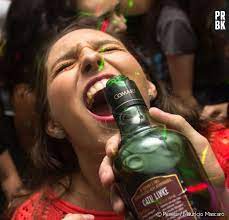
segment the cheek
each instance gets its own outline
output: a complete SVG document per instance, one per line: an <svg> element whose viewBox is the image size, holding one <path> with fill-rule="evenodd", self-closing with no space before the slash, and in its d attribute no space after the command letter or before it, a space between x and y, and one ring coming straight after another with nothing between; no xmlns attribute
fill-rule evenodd
<svg viewBox="0 0 229 220"><path fill-rule="evenodd" d="M69 105L72 101L72 100L74 93L74 81L72 78L71 74L67 75L66 73L62 73L53 80L48 86L48 97L51 113L52 114L54 118L59 119L64 116L67 110Z"/></svg>
<svg viewBox="0 0 229 220"><path fill-rule="evenodd" d="M133 75L140 76L143 74L137 74L139 73L143 73L143 71L141 67L138 63L134 58L133 56L126 52L120 51L121 52L116 52L109 54L106 57L105 55L105 60L110 64L116 68L122 74L127 75Z"/></svg>
<svg viewBox="0 0 229 220"><path fill-rule="evenodd" d="M108 62L118 70L121 74L125 75L136 83L143 96L145 100L146 101L147 101L148 95L148 90L146 77L144 72L143 71L143 70L137 61L132 55L128 54L125 52L118 52L120 53L116 53L109 55L109 57L107 59Z"/></svg>

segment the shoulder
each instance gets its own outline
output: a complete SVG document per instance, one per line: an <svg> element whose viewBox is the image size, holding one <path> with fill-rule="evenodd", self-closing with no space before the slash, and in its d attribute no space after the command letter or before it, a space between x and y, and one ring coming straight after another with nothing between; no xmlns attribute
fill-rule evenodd
<svg viewBox="0 0 229 220"><path fill-rule="evenodd" d="M170 6L164 6L164 8L162 9L158 19L157 26L157 32L158 34L169 33L174 32L172 33L177 33L176 31L186 30L187 31L191 33L193 33L194 32L190 21L188 17L183 10L180 9L176 7Z"/></svg>
<svg viewBox="0 0 229 220"><path fill-rule="evenodd" d="M24 220L24 219L28 220L32 220L35 209L39 203L41 196L41 192L38 192L34 194L22 204L17 208L13 215L12 220Z"/></svg>
<svg viewBox="0 0 229 220"><path fill-rule="evenodd" d="M164 6L162 9L157 22L157 30L156 28L157 35L157 40L161 45L161 47L164 53L169 54L178 54L191 53L196 50L197 44L197 38L195 33L191 25L191 23L185 12L180 9L180 8L172 6Z"/></svg>
<svg viewBox="0 0 229 220"><path fill-rule="evenodd" d="M158 27L162 27L162 28L167 25L176 22L182 23L184 24L191 27L191 25L189 19L183 10L177 7L171 6L164 6L161 11L158 20Z"/></svg>

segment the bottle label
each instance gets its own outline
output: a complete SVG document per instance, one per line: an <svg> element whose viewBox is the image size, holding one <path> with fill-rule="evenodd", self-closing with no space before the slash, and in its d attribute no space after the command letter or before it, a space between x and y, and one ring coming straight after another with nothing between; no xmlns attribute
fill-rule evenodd
<svg viewBox="0 0 229 220"><path fill-rule="evenodd" d="M186 195L178 178L176 174L171 175L156 177L150 179L140 185L133 196L131 200L137 213L139 218L143 220L158 219L172 220L183 219L187 219L189 220L196 219L196 216L193 216L193 210Z"/></svg>
<svg viewBox="0 0 229 220"><path fill-rule="evenodd" d="M130 94L134 94L135 93L135 89L130 89L128 90L129 89L126 90L114 95L114 99L118 99L126 95Z"/></svg>

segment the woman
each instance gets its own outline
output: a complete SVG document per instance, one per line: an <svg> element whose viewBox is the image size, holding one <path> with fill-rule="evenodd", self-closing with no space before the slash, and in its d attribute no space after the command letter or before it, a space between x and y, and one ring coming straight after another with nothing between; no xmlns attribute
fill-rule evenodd
<svg viewBox="0 0 229 220"><path fill-rule="evenodd" d="M28 162L25 153L29 152L31 147L34 143L35 130L36 124L36 115L34 111L34 104L35 100L34 93L34 82L36 77L36 73L34 69L34 64L36 61L37 48L41 47L40 45L49 38L52 32L56 32L72 20L78 16L82 19L84 14L90 14L90 16L99 17L98 21L97 29L103 29L103 31L118 32L124 31L126 27L123 16L120 12L120 6L119 1L76 1L68 1L56 0L51 2L42 0L35 0L33 1L25 0L13 1L10 6L5 25L4 40L4 44L1 45L3 49L3 59L1 63L1 67L4 78L4 84L6 85L10 98L9 102L12 103L11 109L13 116L10 121L15 134L14 143L12 149L13 158L26 186L29 180L23 178L26 174L25 165L22 165ZM7 186L6 180L4 183L4 190ZM138 4L135 3L131 10ZM18 187L17 183L14 188ZM86 16L85 20L89 19ZM6 126L5 123L2 127ZM12 184L8 184L10 187Z"/></svg>
<svg viewBox="0 0 229 220"><path fill-rule="evenodd" d="M33 184L33 190L37 192L18 208L14 214L13 219L42 219L62 219L67 213L78 213L75 219L125 219L122 214L117 215L111 211L109 191L102 186L100 180L108 186L112 178L107 161L104 149L106 144L114 146L117 150L117 131L114 121L107 107L104 97L99 95L99 91L103 90L105 81L112 76L122 73L134 80L139 88L149 107L150 99L162 98L159 90L157 91L155 85L147 80L142 68L121 42L106 33L90 29L81 29L73 28L64 33L51 44L38 74L37 85L37 110L40 116L39 120L37 142L33 152L33 158L36 166L35 177ZM199 134L180 116L168 115L158 110L152 109L151 113L155 114L158 121L183 131L193 143L199 154L204 147L210 144ZM209 149L205 164L206 170L210 177L218 174L216 185L221 186L224 180L223 173L211 149ZM119 202L115 203L116 209L120 210ZM99 178L99 169L102 159L103 162ZM104 63L103 68L99 68L102 59ZM166 106L171 109L168 102L161 107ZM65 219L72 219L67 215Z"/></svg>

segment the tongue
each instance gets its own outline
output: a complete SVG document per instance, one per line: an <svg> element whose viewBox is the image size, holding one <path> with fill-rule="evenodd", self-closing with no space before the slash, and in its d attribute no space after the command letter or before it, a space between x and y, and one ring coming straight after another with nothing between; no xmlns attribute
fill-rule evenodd
<svg viewBox="0 0 229 220"><path fill-rule="evenodd" d="M102 104L104 105L95 106L92 110L93 113L100 116L110 116L111 114L111 113L107 105L106 104Z"/></svg>
<svg viewBox="0 0 229 220"><path fill-rule="evenodd" d="M94 101L92 106L90 110L95 114L101 116L110 116L111 114L110 108L109 107L106 101L104 93L104 90L100 90L100 91L96 93L94 97Z"/></svg>

